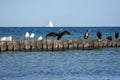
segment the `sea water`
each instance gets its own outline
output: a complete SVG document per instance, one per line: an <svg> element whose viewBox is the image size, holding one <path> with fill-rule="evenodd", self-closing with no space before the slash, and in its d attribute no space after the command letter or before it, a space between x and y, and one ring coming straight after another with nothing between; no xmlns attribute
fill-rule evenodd
<svg viewBox="0 0 120 80"><path fill-rule="evenodd" d="M44 52L46 51L40 52L1 52L0 55L0 80L120 80L120 48L100 48L102 49L90 50L79 50L59 51L53 51ZM11 35L13 38L13 40L26 40L25 36L24 38L25 32L35 33L36 35L34 39L32 40L36 40L38 36L43 36L44 41L45 40L47 39L51 39L55 40L56 39L55 37L45 38L46 34L52 31L55 32L57 32L59 28L55 28L37 27L22 27L18 28L16 27L12 27L2 28L1 26L0 31L0 37L7 36ZM112 35L114 39L114 32L116 31L120 32L120 28L118 27L62 27L62 31L67 30L72 33L70 34L72 35L66 35L62 37L63 40L74 39L83 39L84 35L84 32L88 29L90 30L90 34L89 39L97 39L96 32L97 31L98 31L102 32L103 36L103 38L105 38L111 34L113 34Z"/></svg>
<svg viewBox="0 0 120 80"><path fill-rule="evenodd" d="M120 27L52 27L54 28L48 27L0 27L0 37L8 36L12 36L13 40L26 40L25 35L26 32L29 32L31 35L31 33L35 33L35 37L32 39L29 40L37 40L39 36L42 36L44 40L49 39L55 40L57 38L55 37L50 37L46 38L46 35L51 32L56 32L56 34L59 30L60 28L62 32L63 31L64 31L66 30L70 32L72 34L70 35L65 35L61 38L64 40L66 40L73 39L71 40L76 39L83 39L84 37L84 35L87 29L88 30L90 31L89 38L90 39L97 39L96 32L99 31L102 33L102 38L105 38L111 34L113 37L114 39L114 32L120 32Z"/></svg>

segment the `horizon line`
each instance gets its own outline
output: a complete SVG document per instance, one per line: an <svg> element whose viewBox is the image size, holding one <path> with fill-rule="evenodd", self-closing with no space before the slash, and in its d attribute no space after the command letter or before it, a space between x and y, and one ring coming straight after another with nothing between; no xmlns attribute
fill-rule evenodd
<svg viewBox="0 0 120 80"><path fill-rule="evenodd" d="M51 28L58 27L120 27L120 25L102 25L104 26L100 25L90 26L89 25L83 26L71 26L67 25L69 26L54 26ZM1 27L49 27L47 26L0 26Z"/></svg>

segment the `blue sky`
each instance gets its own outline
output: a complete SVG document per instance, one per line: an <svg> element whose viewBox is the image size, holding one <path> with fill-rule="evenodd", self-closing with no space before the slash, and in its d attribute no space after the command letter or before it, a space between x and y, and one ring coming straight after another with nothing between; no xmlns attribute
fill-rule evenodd
<svg viewBox="0 0 120 80"><path fill-rule="evenodd" d="M55 26L120 26L120 0L0 0L0 26L46 26L48 23L51 18Z"/></svg>

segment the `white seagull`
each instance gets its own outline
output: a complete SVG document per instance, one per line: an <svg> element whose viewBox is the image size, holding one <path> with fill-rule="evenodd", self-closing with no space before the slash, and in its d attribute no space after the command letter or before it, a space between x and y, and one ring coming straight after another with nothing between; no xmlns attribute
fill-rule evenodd
<svg viewBox="0 0 120 80"><path fill-rule="evenodd" d="M12 36L8 36L10 37L2 37L1 36L0 41L12 41Z"/></svg>
<svg viewBox="0 0 120 80"><path fill-rule="evenodd" d="M26 32L25 37L26 38L30 38L30 36L29 32Z"/></svg>
<svg viewBox="0 0 120 80"><path fill-rule="evenodd" d="M37 40L42 40L43 39L41 35L40 38L39 36Z"/></svg>
<svg viewBox="0 0 120 80"><path fill-rule="evenodd" d="M8 39L8 41L12 41L12 36L9 36Z"/></svg>
<svg viewBox="0 0 120 80"><path fill-rule="evenodd" d="M34 38L35 36L35 34L33 33L31 33L30 38Z"/></svg>

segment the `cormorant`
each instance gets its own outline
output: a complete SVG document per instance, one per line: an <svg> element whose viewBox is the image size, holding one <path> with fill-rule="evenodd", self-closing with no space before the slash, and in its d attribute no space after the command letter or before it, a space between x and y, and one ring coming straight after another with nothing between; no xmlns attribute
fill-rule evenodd
<svg viewBox="0 0 120 80"><path fill-rule="evenodd" d="M112 37L110 33L110 37L109 35L106 39L111 40L112 42Z"/></svg>
<svg viewBox="0 0 120 80"><path fill-rule="evenodd" d="M84 35L84 39L88 39L89 34L89 30L87 30Z"/></svg>
<svg viewBox="0 0 120 80"><path fill-rule="evenodd" d="M98 39L102 39L102 35L98 30L97 35Z"/></svg>
<svg viewBox="0 0 120 80"><path fill-rule="evenodd" d="M115 32L115 37L117 40L119 36L119 32Z"/></svg>
<svg viewBox="0 0 120 80"><path fill-rule="evenodd" d="M57 35L57 40L62 39L60 38L64 35L70 35L71 33L65 30L66 31L61 32L61 28L58 33L52 32L51 32L45 36L47 37L52 36L56 37Z"/></svg>

